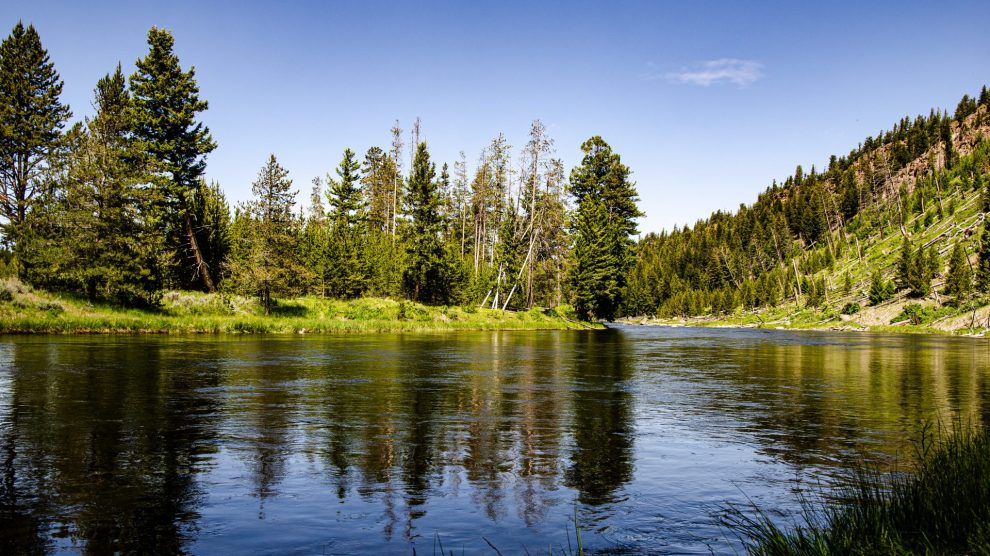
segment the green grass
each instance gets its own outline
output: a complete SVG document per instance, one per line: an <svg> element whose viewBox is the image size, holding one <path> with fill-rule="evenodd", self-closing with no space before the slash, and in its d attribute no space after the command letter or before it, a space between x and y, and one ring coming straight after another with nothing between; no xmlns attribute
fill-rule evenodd
<svg viewBox="0 0 990 556"><path fill-rule="evenodd" d="M759 556L866 554L912 555L917 554L990 554L990 436L987 429L956 426L950 433L940 431L933 434L928 427L919 445L914 466L907 473L882 473L874 469L863 469L856 473L850 486L840 493L838 502L816 506L807 502L800 523L785 529L771 521L765 512L757 510L754 517L736 508L730 509L726 517L727 524L740 535L750 553Z"/></svg>
<svg viewBox="0 0 990 556"><path fill-rule="evenodd" d="M58 334L91 333L347 333L464 330L484 330L587 329L601 326L579 322L568 307L514 312L483 309L471 306L433 307L407 301L378 298L364 298L346 301L309 297L281 300L271 315L264 315L257 301L247 297L187 292L166 292L159 310L140 310L88 303L84 300L37 291L10 280L0 283L0 289L11 294L0 298L0 333L35 333Z"/></svg>

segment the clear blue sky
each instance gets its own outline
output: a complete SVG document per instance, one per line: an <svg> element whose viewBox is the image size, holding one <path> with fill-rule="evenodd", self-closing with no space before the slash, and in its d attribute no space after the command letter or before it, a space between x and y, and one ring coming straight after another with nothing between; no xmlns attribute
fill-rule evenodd
<svg viewBox="0 0 990 556"><path fill-rule="evenodd" d="M305 195L313 178L333 169L346 146L362 154L370 145L388 146L390 125L398 118L405 130L418 115L435 160L453 162L463 149L472 165L482 148L501 130L519 150L532 119L542 119L555 139L558 153L569 167L579 161L579 144L590 135L601 134L633 169L646 215L640 229L645 232L693 222L717 209L733 209L752 200L775 178L784 178L797 164L822 166L831 154L846 153L868 135L889 127L901 117L940 107L954 109L959 97L990 83L990 2L688 2L227 2L57 2L7 0L0 7L4 36L18 19L35 24L65 82L64 98L78 118L91 113L92 88L120 60L128 74L146 50L145 35L152 24L172 30L183 66L194 65L209 111L203 115L220 147L208 158L208 178L218 180L233 202L249 198L251 183L270 152L276 154Z"/></svg>

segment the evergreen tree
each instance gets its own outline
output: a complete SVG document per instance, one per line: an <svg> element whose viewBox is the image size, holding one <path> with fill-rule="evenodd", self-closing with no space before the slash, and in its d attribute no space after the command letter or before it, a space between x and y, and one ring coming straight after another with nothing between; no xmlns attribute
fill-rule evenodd
<svg viewBox="0 0 990 556"><path fill-rule="evenodd" d="M66 251L63 265L66 282L93 301L104 300L130 305L153 305L159 300L162 283L157 257L161 247L161 237L154 228L151 193L143 184L143 163L129 132L129 97L124 76L119 65L114 74L105 76L98 83L95 91L97 115L87 122L87 130L69 173L64 201L64 220L68 236L64 240L72 247Z"/></svg>
<svg viewBox="0 0 990 556"><path fill-rule="evenodd" d="M594 136L581 146L584 156L581 164L572 170L570 179L571 189L577 204L577 213L573 227L576 264L572 278L576 309L581 318L613 320L619 307L627 275L633 264L631 235L636 233L636 218L642 215L637 206L638 197L634 183L629 180L630 171L600 136Z"/></svg>
<svg viewBox="0 0 990 556"><path fill-rule="evenodd" d="M45 194L46 174L52 158L64 144L61 132L71 114L69 108L59 102L63 84L33 25L26 27L18 21L9 36L0 43L0 215L3 219L2 231L5 243L17 245L33 201Z"/></svg>
<svg viewBox="0 0 990 556"><path fill-rule="evenodd" d="M297 278L301 271L296 252L296 221L293 215L295 191L291 191L292 183L287 173L272 154L252 185L253 200L245 205L235 220L234 251L232 258L232 277L238 290L257 295L266 314L270 314L275 304L273 297L292 294L298 285Z"/></svg>
<svg viewBox="0 0 990 556"><path fill-rule="evenodd" d="M575 308L583 319L603 318L608 319L616 313L622 287L622 280L616 269L619 264L615 259L615 253L619 250L616 245L618 238L608 227L608 212L604 202L588 195L580 202L573 225L575 237L574 246L576 263L571 280Z"/></svg>
<svg viewBox="0 0 990 556"><path fill-rule="evenodd" d="M194 68L183 71L173 50L174 38L169 31L152 27L148 33L149 54L136 62L137 70L129 79L133 98L132 122L135 136L142 150L149 155L153 163L151 179L157 188L163 209L162 228L174 252L176 264L182 267L185 260L191 260L194 282L189 282L183 272L177 277L183 285L199 285L211 292L216 290L213 272L201 248L196 230L204 223L197 222L193 199L205 169L205 156L216 147L207 127L196 121L197 114L207 109L208 103L200 98Z"/></svg>
<svg viewBox="0 0 990 556"><path fill-rule="evenodd" d="M366 219L364 198L359 187L360 179L360 164L351 149L345 149L342 161L336 171L337 179L328 176L329 191L328 195L330 227L328 273L326 282L329 293L335 297L348 299L360 296L366 288L368 273L367 263L361 239L364 232Z"/></svg>
<svg viewBox="0 0 990 556"><path fill-rule="evenodd" d="M871 305L877 305L888 300L894 295L894 285L889 281L884 279L880 272L874 272L871 277L871 282L868 295Z"/></svg>
<svg viewBox="0 0 990 556"><path fill-rule="evenodd" d="M408 248L409 263L404 273L404 286L407 294L412 300L432 304L449 304L456 299L458 286L460 282L459 266L441 242L443 224L440 212L440 200L435 165L430 160L430 156L425 143L418 143L408 184L407 200L412 221L411 235Z"/></svg>
<svg viewBox="0 0 990 556"><path fill-rule="evenodd" d="M308 216L302 228L299 240L300 255L300 262L308 271L313 281L307 285L307 290L317 292L322 298L328 294L326 280L328 273L328 268L331 263L329 256L329 240L328 225L323 203L324 199L323 181L317 177L312 180L313 186L310 197L311 203Z"/></svg>
<svg viewBox="0 0 990 556"><path fill-rule="evenodd" d="M200 179L195 193L192 197L192 204L191 209L194 215L194 219L199 225L196 229L197 243L208 268L217 270L213 273L214 281L218 283L223 279L222 272L231 248L231 222L230 207L224 194L218 183L214 182L207 184L205 180Z"/></svg>
<svg viewBox="0 0 990 556"><path fill-rule="evenodd" d="M946 280L946 286L945 290L947 294L955 297L957 301L963 300L972 291L972 272L965 249L961 242L957 242L954 246L950 257L948 274Z"/></svg>
<svg viewBox="0 0 990 556"><path fill-rule="evenodd" d="M391 206L394 183L397 179L397 171L393 159L379 147L370 147L366 153L361 173L361 181L367 207L368 231L388 233L391 226Z"/></svg>
<svg viewBox="0 0 990 556"><path fill-rule="evenodd" d="M817 280L813 279L809 280L808 287L806 293L806 305L809 307L817 307L821 306L825 298L825 287L824 278Z"/></svg>
<svg viewBox="0 0 990 556"><path fill-rule="evenodd" d="M941 265L934 248L926 249L921 245L915 251L909 240L905 237L902 247L901 256L898 262L898 281L901 288L908 289L911 297L925 297L931 293L931 280L938 272Z"/></svg>
<svg viewBox="0 0 990 556"><path fill-rule="evenodd" d="M983 293L990 293L990 218L984 220L983 230L980 240L976 278L976 282L978 290Z"/></svg>

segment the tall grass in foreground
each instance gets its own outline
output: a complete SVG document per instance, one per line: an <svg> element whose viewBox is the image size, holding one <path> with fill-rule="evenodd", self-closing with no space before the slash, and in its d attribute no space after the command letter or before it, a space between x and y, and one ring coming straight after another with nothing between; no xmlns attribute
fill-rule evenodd
<svg viewBox="0 0 990 556"><path fill-rule="evenodd" d="M914 467L910 473L883 474L874 469L860 470L855 476L852 485L840 493L840 502L833 504L805 504L801 522L788 532L775 525L764 512L757 510L755 517L732 507L725 517L726 524L739 534L749 552L754 555L927 554L957 554L990 555L990 434L986 428L966 428L957 425L949 432L925 427L917 452Z"/></svg>

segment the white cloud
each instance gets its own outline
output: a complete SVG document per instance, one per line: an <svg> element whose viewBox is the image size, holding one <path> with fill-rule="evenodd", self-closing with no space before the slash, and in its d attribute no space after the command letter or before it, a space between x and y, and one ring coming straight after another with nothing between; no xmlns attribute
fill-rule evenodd
<svg viewBox="0 0 990 556"><path fill-rule="evenodd" d="M703 62L693 67L677 72L668 73L663 76L671 82L695 85L706 87L723 83L730 83L742 88L748 86L763 77L763 64L753 60L746 60L730 58L722 58ZM660 76L655 73L651 73L646 77L654 79Z"/></svg>

